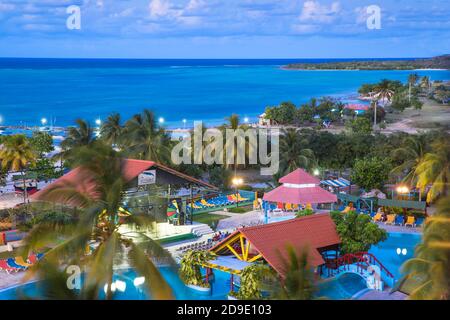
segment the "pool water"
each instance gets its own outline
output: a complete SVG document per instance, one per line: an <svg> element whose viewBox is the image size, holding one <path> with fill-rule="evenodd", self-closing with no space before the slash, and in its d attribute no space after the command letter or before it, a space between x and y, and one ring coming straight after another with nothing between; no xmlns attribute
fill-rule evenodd
<svg viewBox="0 0 450 320"><path fill-rule="evenodd" d="M414 256L414 250L421 240L421 234L393 233L389 233L387 240L372 247L369 251L371 253L395 276L395 280L399 280L402 275L400 270L403 263Z"/></svg>
<svg viewBox="0 0 450 320"><path fill-rule="evenodd" d="M368 289L365 280L360 276L354 273L344 273L333 279L327 280L319 284L319 289L316 295L320 298L335 300L342 300L351 298L363 290Z"/></svg>
<svg viewBox="0 0 450 320"><path fill-rule="evenodd" d="M172 289L176 299L181 300L224 300L230 290L229 285L229 275L221 271L217 271L212 282L212 289L211 293L202 293L186 287L180 279L175 271L167 267L161 267L159 270ZM114 293L114 299L119 300L142 300L151 299L150 294L144 289L142 285L134 285L135 280L138 276L134 270L130 269L117 270L113 279L114 283L120 282L122 285L116 285L116 289ZM34 282L14 287L0 291L0 300L33 299L39 299L42 295L44 282ZM103 292L99 298L104 297Z"/></svg>

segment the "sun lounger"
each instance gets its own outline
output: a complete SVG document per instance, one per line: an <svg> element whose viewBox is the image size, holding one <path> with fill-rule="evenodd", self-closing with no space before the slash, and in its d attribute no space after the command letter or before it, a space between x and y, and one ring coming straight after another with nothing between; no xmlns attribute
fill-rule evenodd
<svg viewBox="0 0 450 320"><path fill-rule="evenodd" d="M397 215L395 219L395 225L397 225L402 226L404 222L404 217L401 215Z"/></svg>
<svg viewBox="0 0 450 320"><path fill-rule="evenodd" d="M14 258L8 258L6 261L8 266L12 268L14 268L22 270L25 270L29 267L22 266L17 264Z"/></svg>
<svg viewBox="0 0 450 320"><path fill-rule="evenodd" d="M373 220L374 222L381 221L382 217L382 214L381 213L377 213L373 218Z"/></svg>
<svg viewBox="0 0 450 320"><path fill-rule="evenodd" d="M420 217L416 219L415 226L417 227L421 227L423 224L425 220L425 218L421 217Z"/></svg>
<svg viewBox="0 0 450 320"><path fill-rule="evenodd" d="M6 260L2 259L0 261L0 269L8 273L16 272L20 271L20 269L14 268L9 266Z"/></svg>
<svg viewBox="0 0 450 320"><path fill-rule="evenodd" d="M385 222L386 225L391 224L389 225L394 225L396 216L396 214L391 214L387 215L387 220Z"/></svg>
<svg viewBox="0 0 450 320"><path fill-rule="evenodd" d="M25 261L24 261L23 257L19 256L17 257L14 258L14 259L17 265L19 265L27 268L33 265L29 263Z"/></svg>
<svg viewBox="0 0 450 320"><path fill-rule="evenodd" d="M413 216L409 216L408 215L407 220L405 224L405 226L408 226L415 227L415 217Z"/></svg>

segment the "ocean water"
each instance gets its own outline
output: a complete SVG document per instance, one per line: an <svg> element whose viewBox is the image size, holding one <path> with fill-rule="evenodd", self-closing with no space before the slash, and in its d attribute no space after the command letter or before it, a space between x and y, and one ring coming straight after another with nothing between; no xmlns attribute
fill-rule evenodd
<svg viewBox="0 0 450 320"><path fill-rule="evenodd" d="M330 96L341 98L345 101L353 99L359 86L363 83L373 83L385 78L405 81L412 71L304 71L284 70L279 67L288 63L306 60L102 60L54 59L0 59L0 115L3 125L39 125L41 118L45 117L56 126L65 126L73 124L75 119L83 118L93 122L98 118L103 119L113 112L119 112L125 119L145 108L153 109L158 117L163 117L168 127L183 127L182 119L187 119L187 126L192 126L193 122L201 120L211 125L221 124L228 115L235 113L253 120L269 105L275 105L283 101L291 101L297 104L304 103L313 97ZM450 71L434 70L417 72L420 76L429 75L432 80L450 80ZM310 60L315 63L324 60Z"/></svg>

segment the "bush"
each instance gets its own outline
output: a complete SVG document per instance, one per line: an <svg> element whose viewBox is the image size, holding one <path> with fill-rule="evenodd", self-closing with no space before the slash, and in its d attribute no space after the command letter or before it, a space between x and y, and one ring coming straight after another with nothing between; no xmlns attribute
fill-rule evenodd
<svg viewBox="0 0 450 320"><path fill-rule="evenodd" d="M303 210L299 210L296 214L297 219L299 217L308 216L314 214L314 211L311 209L305 209Z"/></svg>

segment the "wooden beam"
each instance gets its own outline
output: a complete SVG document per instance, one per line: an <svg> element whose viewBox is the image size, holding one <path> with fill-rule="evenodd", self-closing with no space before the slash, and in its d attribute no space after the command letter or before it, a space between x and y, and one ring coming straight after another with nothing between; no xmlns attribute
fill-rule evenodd
<svg viewBox="0 0 450 320"><path fill-rule="evenodd" d="M247 241L245 249L244 258L246 262L248 260L248 256L249 252L250 243L247 238Z"/></svg>
<svg viewBox="0 0 450 320"><path fill-rule="evenodd" d="M226 245L227 247L239 260L243 260L243 259L232 247L228 244Z"/></svg>
<svg viewBox="0 0 450 320"><path fill-rule="evenodd" d="M262 256L263 255L259 254L255 256L249 260L247 261L249 262L253 262L262 257Z"/></svg>

